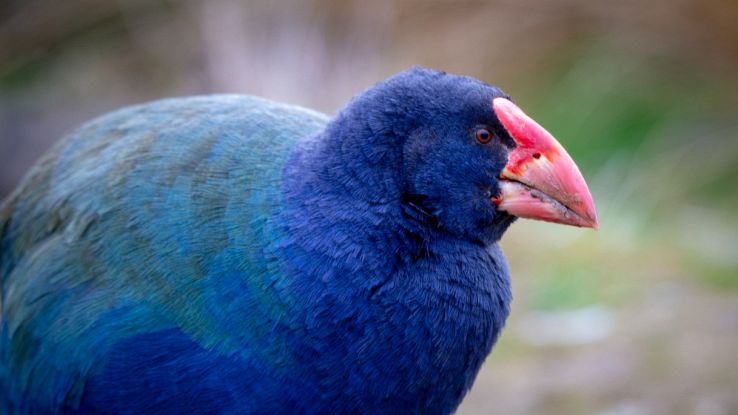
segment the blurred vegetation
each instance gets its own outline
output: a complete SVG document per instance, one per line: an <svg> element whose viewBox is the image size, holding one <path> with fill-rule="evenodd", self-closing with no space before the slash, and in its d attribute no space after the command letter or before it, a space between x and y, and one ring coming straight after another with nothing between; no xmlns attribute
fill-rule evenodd
<svg viewBox="0 0 738 415"><path fill-rule="evenodd" d="M726 0L585 1L353 1L321 0L268 2L144 0L96 1L5 0L0 8L0 197L8 193L33 161L54 141L83 121L117 107L166 96L222 92L255 94L333 112L356 92L414 63L471 76L502 86L524 109L560 139L578 163L593 190L602 225L599 233L521 220L502 241L514 275L515 306L508 327L459 413L550 414L738 414L738 184L738 2Z"/></svg>

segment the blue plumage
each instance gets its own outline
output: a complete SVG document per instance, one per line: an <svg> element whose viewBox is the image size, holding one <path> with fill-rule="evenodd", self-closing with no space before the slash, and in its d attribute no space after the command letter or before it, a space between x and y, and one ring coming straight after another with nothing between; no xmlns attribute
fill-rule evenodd
<svg viewBox="0 0 738 415"><path fill-rule="evenodd" d="M223 413L448 413L457 408L507 318L510 293L506 264L497 242L514 217L497 210L489 198L499 192L497 178L514 143L491 110L491 100L505 94L476 80L413 68L359 94L332 119L311 111L244 96L214 96L165 100L112 113L81 127L44 157L0 210L0 281L2 308L0 339L0 408L5 413ZM477 127L487 127L500 139L483 147L473 139Z"/></svg>

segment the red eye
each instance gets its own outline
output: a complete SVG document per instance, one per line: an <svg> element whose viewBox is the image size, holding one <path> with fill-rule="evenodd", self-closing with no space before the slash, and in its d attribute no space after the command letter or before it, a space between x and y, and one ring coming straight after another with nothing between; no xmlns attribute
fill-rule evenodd
<svg viewBox="0 0 738 415"><path fill-rule="evenodd" d="M477 141L482 144L486 144L490 142L491 141L493 137L492 133L485 129L479 129L475 132L475 136Z"/></svg>

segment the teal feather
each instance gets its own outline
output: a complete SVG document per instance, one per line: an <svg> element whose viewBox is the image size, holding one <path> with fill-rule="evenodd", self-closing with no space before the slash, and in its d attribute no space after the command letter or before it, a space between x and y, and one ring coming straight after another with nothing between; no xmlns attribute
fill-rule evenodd
<svg viewBox="0 0 738 415"><path fill-rule="evenodd" d="M78 400L83 380L102 364L108 349L120 339L166 327L179 327L205 347L231 352L244 343L267 338L265 322L271 321L281 300L271 287L273 276L263 242L271 240L265 220L279 203L279 186L284 162L297 140L322 128L327 116L301 108L281 105L253 97L213 96L167 100L123 110L89 123L68 137L47 155L3 206L0 221L3 230L1 267L3 324L2 358L0 386L23 391L52 407ZM246 298L234 298L230 292L219 293L212 279L237 277L217 274L218 269L239 271L250 278L243 282ZM248 350L273 350L258 344ZM225 312L232 318L224 322L220 315Z"/></svg>

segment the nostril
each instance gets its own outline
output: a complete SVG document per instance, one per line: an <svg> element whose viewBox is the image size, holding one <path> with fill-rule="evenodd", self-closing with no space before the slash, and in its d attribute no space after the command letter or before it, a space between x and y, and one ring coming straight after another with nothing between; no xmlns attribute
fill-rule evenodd
<svg viewBox="0 0 738 415"><path fill-rule="evenodd" d="M534 153L532 157L535 159L539 159L541 156L541 154L537 152L535 153Z"/></svg>

